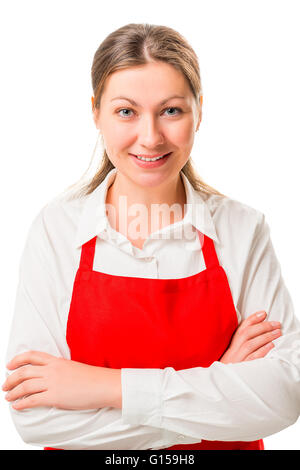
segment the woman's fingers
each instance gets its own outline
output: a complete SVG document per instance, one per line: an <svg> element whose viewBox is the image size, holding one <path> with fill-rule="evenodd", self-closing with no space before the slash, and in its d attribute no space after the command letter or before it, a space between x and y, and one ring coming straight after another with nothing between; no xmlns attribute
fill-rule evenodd
<svg viewBox="0 0 300 470"><path fill-rule="evenodd" d="M266 319L267 313L264 311L258 311L251 315L241 322L239 329L242 331L246 329L248 330L250 326L251 327L257 325L263 324L264 320Z"/></svg>
<svg viewBox="0 0 300 470"><path fill-rule="evenodd" d="M260 312L263 314L260 316L256 313L246 318L241 324L238 329L236 333L237 341L241 344L249 340L265 333L270 332L281 327L281 323L277 321L264 321L266 316L266 312Z"/></svg>
<svg viewBox="0 0 300 470"><path fill-rule="evenodd" d="M276 321L265 321L259 324L250 326L242 333L245 339L247 340L251 340L251 339L264 334L270 332L274 331L276 329L280 329L281 327L281 323Z"/></svg>
<svg viewBox="0 0 300 470"><path fill-rule="evenodd" d="M257 311L242 321L233 336L229 347L219 361L224 363L233 362L241 362L245 360L250 360L261 357L264 357L273 346L274 348L272 341L280 336L281 336L281 323L274 321L266 321L267 313L264 311Z"/></svg>
<svg viewBox="0 0 300 470"><path fill-rule="evenodd" d="M248 316L243 322L242 321L241 327L242 325L246 327L250 325L252 325L258 323L262 321L266 318L267 314L265 311L258 311L253 314Z"/></svg>
<svg viewBox="0 0 300 470"><path fill-rule="evenodd" d="M249 354L256 350L275 339L281 336L281 330L279 329L275 329L271 331L260 335L247 341L244 345L244 350Z"/></svg>
<svg viewBox="0 0 300 470"><path fill-rule="evenodd" d="M254 352L247 356L244 360L245 361L247 361L265 357L266 354L274 347L274 343L270 342L261 347Z"/></svg>
<svg viewBox="0 0 300 470"><path fill-rule="evenodd" d="M49 354L44 352L38 351L26 351L26 352L19 354L6 364L7 369L14 369L27 364L38 365L44 365L49 363L55 356Z"/></svg>
<svg viewBox="0 0 300 470"><path fill-rule="evenodd" d="M42 392L47 390L46 384L44 379L37 378L39 379L33 379L27 380L21 383L15 387L9 392L5 395L6 400L10 401L14 401L23 397L37 393Z"/></svg>
<svg viewBox="0 0 300 470"><path fill-rule="evenodd" d="M31 408L45 406L49 406L49 402L48 391L44 391L46 392L40 392L30 395L26 396L12 404L12 407L17 410L22 410L27 408Z"/></svg>
<svg viewBox="0 0 300 470"><path fill-rule="evenodd" d="M2 387L3 392L4 391L8 391L15 387L21 383L30 379L34 378L41 377L42 373L41 366L36 366L26 365L21 367L20 367L14 372L8 376L5 382Z"/></svg>

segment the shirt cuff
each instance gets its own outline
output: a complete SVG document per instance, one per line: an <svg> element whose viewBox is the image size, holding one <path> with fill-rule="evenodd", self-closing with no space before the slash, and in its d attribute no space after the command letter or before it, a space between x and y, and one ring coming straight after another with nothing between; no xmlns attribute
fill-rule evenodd
<svg viewBox="0 0 300 470"><path fill-rule="evenodd" d="M122 417L124 424L143 425L147 425L162 428L162 397L163 375L163 369L147 369L121 368L121 375L122 399Z"/></svg>

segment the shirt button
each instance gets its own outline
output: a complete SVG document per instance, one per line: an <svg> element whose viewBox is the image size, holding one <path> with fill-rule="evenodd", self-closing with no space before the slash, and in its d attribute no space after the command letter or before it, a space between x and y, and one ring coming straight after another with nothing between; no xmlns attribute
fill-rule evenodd
<svg viewBox="0 0 300 470"><path fill-rule="evenodd" d="M153 259L153 257L146 257L143 259L147 262L154 260Z"/></svg>
<svg viewBox="0 0 300 470"><path fill-rule="evenodd" d="M183 439L186 437L183 435L178 435L177 438L179 439Z"/></svg>

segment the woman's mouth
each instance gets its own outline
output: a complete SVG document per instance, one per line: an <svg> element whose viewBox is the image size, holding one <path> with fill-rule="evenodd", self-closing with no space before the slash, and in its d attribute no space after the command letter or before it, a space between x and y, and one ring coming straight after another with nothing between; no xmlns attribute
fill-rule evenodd
<svg viewBox="0 0 300 470"><path fill-rule="evenodd" d="M139 156L140 155L129 154L133 159L137 165L143 168L155 168L164 164L168 159L172 152L168 153L164 155L150 158Z"/></svg>

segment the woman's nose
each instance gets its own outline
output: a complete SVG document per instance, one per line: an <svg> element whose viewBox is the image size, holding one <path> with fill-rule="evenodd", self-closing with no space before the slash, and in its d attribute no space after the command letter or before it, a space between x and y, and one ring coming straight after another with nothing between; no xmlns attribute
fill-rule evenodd
<svg viewBox="0 0 300 470"><path fill-rule="evenodd" d="M138 131L139 137L139 143L144 146L148 148L154 148L163 143L164 143L164 139L162 130L160 126L153 117L149 117L142 120L141 124Z"/></svg>

